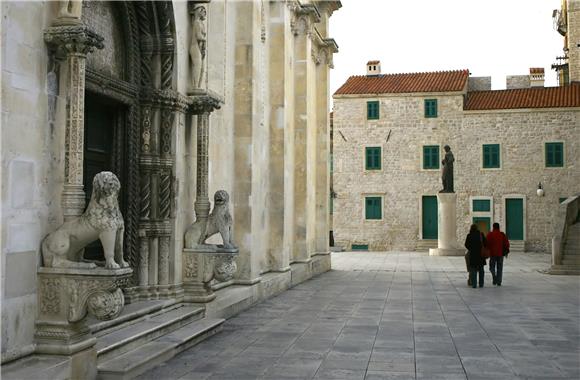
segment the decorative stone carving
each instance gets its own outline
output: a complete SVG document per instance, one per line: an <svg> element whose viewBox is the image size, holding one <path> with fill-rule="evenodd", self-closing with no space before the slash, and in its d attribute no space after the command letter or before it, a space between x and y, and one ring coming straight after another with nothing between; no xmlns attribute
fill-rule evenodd
<svg viewBox="0 0 580 380"><path fill-rule="evenodd" d="M206 251L198 249L184 249L183 254L185 263L184 268L184 300L187 302L208 302L214 299L215 295L211 286L213 279L222 282L226 282L232 280L237 270L237 265L235 261L238 254L237 250L232 252Z"/></svg>
<svg viewBox="0 0 580 380"><path fill-rule="evenodd" d="M59 354L69 355L93 346L95 341L86 324L85 319L87 313L100 320L110 320L119 316L124 306L124 297L121 288L128 285L132 274L131 268L110 269L49 268L42 267L38 271L38 289L39 315L36 323L37 329L35 335L38 353Z"/></svg>
<svg viewBox="0 0 580 380"><path fill-rule="evenodd" d="M202 5L196 5L191 12L192 18L192 34L190 48L189 52L191 60L191 73L192 89L201 88L203 79L204 65L206 54L206 29L204 24L206 17L206 8Z"/></svg>
<svg viewBox="0 0 580 380"><path fill-rule="evenodd" d="M44 31L44 38L55 59L61 60L66 59L67 66L64 90L61 98L66 100L66 120L63 129L65 129L65 144L63 148L65 156L65 182L62 199L63 210L65 221L81 215L85 207L85 195L83 190L84 118L85 77L86 69L86 55L95 49L103 49L103 38L79 22L72 25L60 25L56 24Z"/></svg>
<svg viewBox="0 0 580 380"><path fill-rule="evenodd" d="M100 172L93 178L93 193L86 211L81 217L67 221L54 232L48 235L42 242L42 251L44 266L49 267L76 268L94 268L96 264L82 262L82 249L95 240L100 239L104 252L106 268L115 269L120 267L128 267L128 263L123 259L123 244L124 224L117 199L120 188L120 182L112 172Z"/></svg>
<svg viewBox="0 0 580 380"><path fill-rule="evenodd" d="M57 21L56 19L55 24L77 24L81 22L82 4L82 0L60 0L59 3L59 11Z"/></svg>
<svg viewBox="0 0 580 380"><path fill-rule="evenodd" d="M190 226L185 235L185 248L194 248L200 245L204 245L207 239L217 233L221 235L223 242L223 246L219 246L220 249L229 250L236 248L232 241L232 224L233 220L229 210L229 194L224 190L218 190L214 196L214 207L208 218L204 225L201 220L198 220Z"/></svg>

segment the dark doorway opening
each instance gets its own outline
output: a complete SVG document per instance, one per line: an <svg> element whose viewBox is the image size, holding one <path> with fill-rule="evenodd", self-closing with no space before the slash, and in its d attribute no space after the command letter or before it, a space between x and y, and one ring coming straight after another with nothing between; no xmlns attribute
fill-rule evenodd
<svg viewBox="0 0 580 380"><path fill-rule="evenodd" d="M102 171L111 171L118 177L121 183L121 191L119 195L119 205L122 213L125 214L124 191L123 187L125 176L124 171L125 121L125 106L109 98L86 92L85 96L84 139L83 183L86 197L86 205L88 205L92 192L92 182L95 175ZM98 240L85 248L84 258L91 260L104 260L102 244Z"/></svg>

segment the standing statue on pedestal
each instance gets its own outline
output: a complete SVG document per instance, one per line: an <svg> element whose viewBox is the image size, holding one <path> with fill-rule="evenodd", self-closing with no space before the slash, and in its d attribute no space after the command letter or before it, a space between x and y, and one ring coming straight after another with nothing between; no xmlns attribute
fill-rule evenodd
<svg viewBox="0 0 580 380"><path fill-rule="evenodd" d="M206 16L206 10L204 6L196 6L192 13L192 35L190 49L189 51L191 60L191 74L192 88L196 89L201 87L203 74L203 68L206 55L206 31L204 23Z"/></svg>
<svg viewBox="0 0 580 380"><path fill-rule="evenodd" d="M439 192L444 193L453 193L454 191L453 165L454 161L454 157L449 146L445 145L444 147L445 153L444 159L442 161L442 177L443 189Z"/></svg>

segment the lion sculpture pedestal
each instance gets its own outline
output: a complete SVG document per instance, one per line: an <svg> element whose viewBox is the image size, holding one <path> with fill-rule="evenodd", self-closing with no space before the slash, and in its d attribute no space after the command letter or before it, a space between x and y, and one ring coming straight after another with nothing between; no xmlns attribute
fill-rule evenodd
<svg viewBox="0 0 580 380"><path fill-rule="evenodd" d="M124 225L117 198L120 188L120 182L112 172L100 172L93 178L93 190L90 202L84 214L63 224L55 231L46 236L42 243L42 254L44 266L38 269L38 313L35 336L38 353L62 355L71 355L92 349L96 341L85 322L85 317L89 314L100 320L110 320L119 316L124 306L124 296L121 288L128 286L133 271L123 257L123 243ZM84 247L98 239L102 242L104 253L104 268L83 259Z"/></svg>
<svg viewBox="0 0 580 380"><path fill-rule="evenodd" d="M214 279L222 283L226 283L232 279L237 269L235 259L239 253L239 249L232 243L232 219L229 209L229 194L223 190L218 190L214 196L214 208L208 217L200 216L188 229L185 235L185 247L183 251L184 265L184 301L189 302L209 302L215 298L211 283ZM207 244L206 240L217 233L221 234L223 245Z"/></svg>

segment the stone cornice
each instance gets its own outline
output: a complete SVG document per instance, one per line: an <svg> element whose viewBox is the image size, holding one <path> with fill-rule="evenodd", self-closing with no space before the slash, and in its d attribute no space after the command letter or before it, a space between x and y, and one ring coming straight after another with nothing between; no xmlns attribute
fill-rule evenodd
<svg viewBox="0 0 580 380"><path fill-rule="evenodd" d="M63 58L68 54L74 54L85 55L93 51L95 48L100 49L104 49L104 38L93 31L83 24L76 24L74 25L60 25L48 27L44 32L44 39L51 49L57 53L57 58Z"/></svg>
<svg viewBox="0 0 580 380"><path fill-rule="evenodd" d="M292 17L291 26L292 31L295 36L303 34L310 36L313 31L313 25L321 21L321 17L320 13L315 5L311 4L302 4L298 1L293 3L289 6L293 13Z"/></svg>
<svg viewBox="0 0 580 380"><path fill-rule="evenodd" d="M142 89L140 94L141 100L144 104L148 104L152 106L169 109L181 112L185 112L189 107L190 102L187 97L173 90L166 90L146 88Z"/></svg>
<svg viewBox="0 0 580 380"><path fill-rule="evenodd" d="M342 4L340 0L324 0L322 1L317 1L318 8L323 12L326 12L329 17L333 15L331 14L342 7Z"/></svg>
<svg viewBox="0 0 580 380"><path fill-rule="evenodd" d="M333 68L333 53L338 53L338 46L333 38L323 38L316 28L313 28L313 33L311 34L311 38L313 42L313 47L311 52L313 60L316 64L325 63L331 68Z"/></svg>

